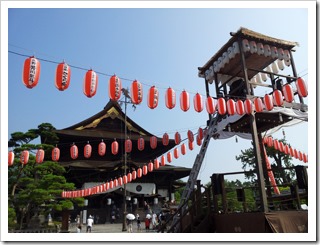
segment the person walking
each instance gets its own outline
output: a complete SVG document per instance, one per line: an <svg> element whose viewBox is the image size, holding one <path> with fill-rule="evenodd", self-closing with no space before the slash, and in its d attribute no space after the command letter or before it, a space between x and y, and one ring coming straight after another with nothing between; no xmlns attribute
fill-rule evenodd
<svg viewBox="0 0 320 245"><path fill-rule="evenodd" d="M116 215L115 211L113 210L112 209L111 216L111 224L114 224L115 223Z"/></svg>
<svg viewBox="0 0 320 245"><path fill-rule="evenodd" d="M91 233L92 228L94 221L92 216L90 214L89 217L87 220L87 228L86 232L89 233L87 232Z"/></svg>
<svg viewBox="0 0 320 245"><path fill-rule="evenodd" d="M147 218L145 220L145 227L147 233L150 229L150 220L151 219Z"/></svg>
<svg viewBox="0 0 320 245"><path fill-rule="evenodd" d="M152 229L156 229L157 223L157 215L153 210L152 215Z"/></svg>
<svg viewBox="0 0 320 245"><path fill-rule="evenodd" d="M133 232L133 221L129 219L127 219L128 232L131 233Z"/></svg>
<svg viewBox="0 0 320 245"><path fill-rule="evenodd" d="M139 215L139 214L136 215L137 225L137 231L140 232L141 230L141 221Z"/></svg>

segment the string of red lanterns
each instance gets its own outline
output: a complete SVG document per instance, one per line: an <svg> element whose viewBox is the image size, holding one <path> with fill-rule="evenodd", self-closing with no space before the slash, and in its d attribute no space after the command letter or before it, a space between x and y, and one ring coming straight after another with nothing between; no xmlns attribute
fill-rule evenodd
<svg viewBox="0 0 320 245"><path fill-rule="evenodd" d="M71 191L63 191L61 195L64 198L71 198L82 197L101 193L119 186L129 183L137 178L141 178L142 176L146 175L151 172L155 169L159 169L161 166L165 166L167 162L171 163L173 159L171 152L167 152L166 155L164 153L160 158L160 162L157 157L153 162L151 161L147 164L143 165L142 167L138 167L138 169L128 173L128 174L110 181L99 185L81 190ZM206 132L199 126L197 138L198 145L201 145L202 140ZM188 135L190 139L188 137L189 149L193 151L193 142L194 138L193 134L191 130L189 130ZM173 150L173 155L175 159L179 159L179 148L175 147ZM186 146L183 142L180 147L181 147L181 152L184 156L186 153ZM175 135L175 138L181 140L178 131ZM164 134L166 137L167 133Z"/></svg>
<svg viewBox="0 0 320 245"><path fill-rule="evenodd" d="M245 101L229 99L221 98L216 99L209 97L204 101L200 93L196 93L193 99L194 109L197 112L202 112L205 104L206 109L209 114L214 114L217 108L219 114L224 115L227 113L231 115L237 114L242 115L245 113L250 114L253 109L257 112L262 112L264 108L269 111L273 109L274 106L282 106L284 101L291 103L294 99L294 93L291 84L287 84L282 87L282 90L274 90L272 96L266 94L263 99L259 97L256 98L252 101L247 99ZM31 89L38 84L40 76L40 62L33 55L25 60L23 68L23 82L26 87ZM70 85L71 71L70 67L67 63L63 62L57 65L56 74L55 85L58 90L63 91L67 89ZM93 97L96 94L98 85L98 76L94 70L90 69L85 74L83 86L83 93L89 98ZM108 86L110 99L116 101L120 99L122 87L121 79L115 75L110 77ZM138 80L134 80L131 85L131 93L132 103L139 104L143 101L143 86ZM154 109L158 106L159 96L159 91L155 86L151 86L147 95L147 104L150 109ZM168 109L173 109L176 104L176 93L170 86L165 93L165 104ZM300 76L295 82L297 93L302 97L308 97L308 92L307 85L303 79ZM189 110L190 106L190 102L189 93L184 90L180 95L180 109L185 112ZM251 106L253 101L254 108Z"/></svg>
<svg viewBox="0 0 320 245"><path fill-rule="evenodd" d="M70 157L74 160L79 157L79 150L77 145L73 142L70 148ZM51 157L52 161L58 162L60 158L60 150L56 145L51 152ZM92 153L92 147L88 141L83 150L83 156L86 158L90 158ZM111 144L111 153L116 156L119 152L119 144L116 138ZM29 160L29 152L30 151L26 150L21 153L20 160L21 164L27 164ZM98 152L99 156L104 156L106 153L106 145L102 139L98 146ZM187 138L189 142L189 149L193 150L194 133L189 129L187 132ZM45 155L44 150L38 149L36 153L36 163L42 163ZM132 151L133 143L129 138L124 141L124 146L125 152L129 153ZM199 126L197 133L197 144L199 145L205 134L205 130ZM137 139L137 148L139 151L143 151L145 146L145 140L142 136ZM158 142L158 138L155 136L150 136L150 146L152 149L156 149ZM164 146L168 145L170 139L168 133L164 133L161 141ZM8 166L12 166L14 162L14 154L11 150L8 154ZM181 135L178 131L174 135L175 144L178 145L182 142ZM181 152L184 156L186 153L186 145L182 143L181 148ZM176 149L175 158L179 157L178 151ZM172 156L168 158L172 161Z"/></svg>
<svg viewBox="0 0 320 245"><path fill-rule="evenodd" d="M273 187L275 193L279 195L280 194L279 187L278 189L277 184L274 177L273 171L272 171L270 162L267 155L265 147L263 145L263 149L266 163L268 178L269 177L271 184Z"/></svg>
<svg viewBox="0 0 320 245"><path fill-rule="evenodd" d="M263 143L295 158L306 163L308 162L308 155L299 151L288 145L285 145L281 142L269 136L263 138ZM180 143L182 142L180 133L176 132L174 135L175 144L177 145L181 144L181 148L180 150L182 155L186 155L186 145ZM204 137L206 133L206 129L199 127L197 132L196 143L200 146ZM74 142L70 148L70 156L73 160L77 159L79 155L79 151L77 146ZM188 146L189 150L193 150L194 134L191 130L187 130L187 134ZM57 146L52 149L51 155L52 161L58 162L60 157L60 150ZM85 158L90 158L92 153L92 147L88 141L83 150L83 154ZM20 162L23 164L27 164L29 160L29 150L24 150L20 155ZM38 149L35 156L36 163L41 164L44 159L44 150ZM116 156L119 152L119 144L115 138L111 145L111 153ZM131 139L124 140L124 148L127 153L131 153L133 145ZM106 145L102 140L98 146L98 154L103 157L106 153ZM137 147L139 151L144 150L145 141L143 137L139 137L137 141ZM150 136L150 147L155 150L159 139L155 136ZM11 150L8 154L8 166L12 166L14 162L14 154ZM166 133L164 133L162 139L162 143L165 147L169 142L169 135ZM179 151L176 147L173 154L176 159L179 157ZM172 161L172 153L169 152L167 155L167 161L170 162Z"/></svg>
<svg viewBox="0 0 320 245"><path fill-rule="evenodd" d="M292 147L288 145L283 144L283 143L276 139L274 139L270 136L268 137L264 137L263 139L263 143L269 147L273 147L274 149L278 150L283 153L295 158L306 163L308 162L308 155L305 153L303 153Z"/></svg>

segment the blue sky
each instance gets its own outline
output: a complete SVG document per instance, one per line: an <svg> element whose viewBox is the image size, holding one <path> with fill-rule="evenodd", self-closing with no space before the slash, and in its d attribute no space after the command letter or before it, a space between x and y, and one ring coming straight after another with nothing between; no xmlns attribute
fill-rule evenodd
<svg viewBox="0 0 320 245"><path fill-rule="evenodd" d="M230 3L200 3L196 6L190 2L179 3L175 5L160 3L153 5L145 3L139 8L140 4L128 3L128 8L122 8L121 3L108 6L107 2L97 4L79 3L80 9L70 8L78 5L30 4L25 3L13 4L7 13L7 27L3 24L4 29L8 28L6 47L1 46L1 54L5 53L2 64L1 114L8 112L8 125L2 121L1 134L4 138L1 144L6 145L11 133L36 128L40 123L49 122L58 129L68 127L85 119L102 110L108 101L108 82L111 75L115 74L122 78L123 87L129 88L135 78L144 84L144 101L136 109L128 108L128 116L150 132L160 137L167 131L172 138L177 130L185 139L189 128L195 133L199 126L204 126L208 117L206 111L195 113L192 102L189 112L181 112L177 99L177 106L171 110L165 108L164 93L169 86L175 89L178 98L183 89L189 91L191 100L196 92L205 95L204 79L198 77L198 67L204 65L230 38L230 32L236 32L241 26L266 35L300 43L293 55L298 74L304 78L309 88L309 96L306 100L310 111L314 111L315 96L315 55L308 48L311 44L315 45L315 26L310 25L311 16L315 17L315 5L311 8L312 2L290 2L291 8L284 8L280 2L251 2L244 4L240 2L231 4L235 8L229 8ZM108 75L100 75L97 93L94 97L88 98L82 93L83 79L86 71L73 68L70 87L65 91L58 91L54 85L56 64L41 61L41 72L39 84L34 89L26 89L21 80L23 64L26 57L10 54L7 50L57 62L65 61L71 65L94 70ZM207 183L213 173L241 171L241 163L236 161L234 157L250 146L250 141L238 138L238 143L232 138L227 140L211 141L199 175L203 183ZM285 129L287 141L296 148L309 154L309 160L315 160L315 155L309 149L315 148L315 112L309 122ZM152 110L148 108L146 103L147 91L153 84L159 88L160 96L158 108ZM172 162L173 165L191 167L200 148L196 145L194 150ZM272 135L276 138L282 138L282 131ZM6 71L6 61L8 59L8 68ZM302 164L299 160L294 164Z"/></svg>
<svg viewBox="0 0 320 245"><path fill-rule="evenodd" d="M195 112L191 102L191 109L187 112L182 112L178 105L172 111L166 108L164 102L165 89L170 86L176 90L178 97L183 88L189 92L191 99L196 92L205 95L204 79L197 77L197 67L203 65L230 37L229 32L236 31L242 26L261 33L286 40L299 42L300 46L294 56L298 73L308 80L307 45L307 9L166 9L9 9L9 28L8 49L12 51L57 62L64 60L71 65L93 70L111 75L115 74L122 78L122 85L128 88L135 78L144 84L144 102L134 111L129 107L128 116L152 133L161 137L165 131L172 135L177 131L185 138L187 129L195 130L200 126L204 126L208 117L205 111L199 113ZM62 92L53 87L56 64L42 61L39 85L32 89L28 89L22 84L21 77L23 63L26 58L9 53L9 112L9 133L26 130L37 127L41 122L49 122L59 129L70 126L91 116L101 110L108 101L108 83L110 76L98 74L99 82L97 93L93 98L87 98L82 91L83 78L86 71L72 68L70 88ZM250 145L249 141L240 139L238 144L234 138L227 140L211 141L209 150L199 177L206 183L213 172L239 171L242 163L235 161L235 156L240 154L240 149L245 149ZM301 151L308 152L307 141L308 122L285 130L288 141ZM147 91L154 84L160 91L159 106L153 110L148 108L146 102ZM191 167L199 146L195 150L174 161L172 164ZM275 16L267 21L261 19L262 16ZM285 22L290 16L300 16L290 21ZM275 137L283 137L280 132Z"/></svg>

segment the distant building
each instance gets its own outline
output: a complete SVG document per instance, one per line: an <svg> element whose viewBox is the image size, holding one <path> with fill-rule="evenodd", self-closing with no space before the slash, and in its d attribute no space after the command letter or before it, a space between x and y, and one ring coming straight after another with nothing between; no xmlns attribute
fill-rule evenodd
<svg viewBox="0 0 320 245"><path fill-rule="evenodd" d="M160 161L161 156L175 147L174 139L170 139L168 145L163 145L162 138L157 138L157 147L153 150L150 145L150 137L154 136L126 116L117 102L110 100L103 110L89 118L72 126L60 130L56 130L59 140L58 146L60 150L60 164L65 167L67 171L66 176L68 182L75 183L77 189L83 189L107 182L124 175L124 158L125 124L127 128L127 138L131 139L132 143L132 151L127 153L126 174L147 164L157 158ZM189 175L191 169L183 167L178 167L166 164L131 182L126 185L127 212L143 212L144 204L146 202L158 213L165 201L173 201L174 195L175 187L179 187L176 181ZM88 201L88 205L85 209L88 214L98 216L98 222L101 223L109 222L112 210L116 210L119 214L119 219L121 219L123 211L124 193L123 185L105 192L85 197ZM70 148L74 142L77 145L79 153L75 160L70 157ZM102 157L98 153L98 144L103 141L106 145L106 153ZM92 152L89 158L84 158L84 146L89 143L92 147ZM118 154L111 154L111 144L115 139L119 145ZM137 141L141 136L145 142L144 150L139 150L137 146ZM79 213L79 209L75 208L73 216Z"/></svg>

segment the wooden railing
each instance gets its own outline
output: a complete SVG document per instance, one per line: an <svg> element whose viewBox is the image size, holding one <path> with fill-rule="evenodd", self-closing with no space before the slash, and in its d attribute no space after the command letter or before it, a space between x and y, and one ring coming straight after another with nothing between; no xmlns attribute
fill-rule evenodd
<svg viewBox="0 0 320 245"><path fill-rule="evenodd" d="M167 220L163 222L157 232L168 232L166 233L175 232L198 232L202 229L201 226L202 221L207 219L211 212L211 193L212 187L206 187L200 184L200 181L197 181L197 188L192 193L189 199L184 202L176 211L176 212L169 216ZM177 214L180 218L174 223L172 223L173 219ZM201 188L205 188L205 192L201 193ZM183 209L185 211L182 213ZM179 229L176 228L179 227Z"/></svg>

